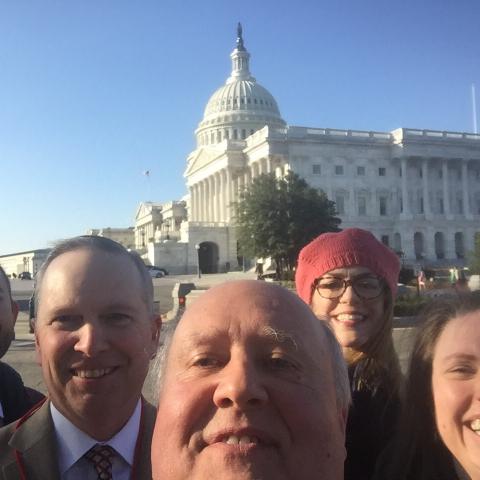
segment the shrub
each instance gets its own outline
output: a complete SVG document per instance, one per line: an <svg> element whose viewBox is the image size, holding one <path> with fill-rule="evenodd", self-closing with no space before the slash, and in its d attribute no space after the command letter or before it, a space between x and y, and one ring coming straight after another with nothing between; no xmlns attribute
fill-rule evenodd
<svg viewBox="0 0 480 480"><path fill-rule="evenodd" d="M420 312L431 300L429 297L423 296L405 296L397 298L394 308L394 316L401 317L412 316L417 316Z"/></svg>

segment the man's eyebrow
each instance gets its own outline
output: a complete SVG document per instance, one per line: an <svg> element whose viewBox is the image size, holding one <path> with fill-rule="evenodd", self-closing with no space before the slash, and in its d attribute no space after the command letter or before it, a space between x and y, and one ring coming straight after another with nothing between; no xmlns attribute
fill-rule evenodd
<svg viewBox="0 0 480 480"><path fill-rule="evenodd" d="M262 333L267 339L272 340L276 343L282 344L286 344L295 350L298 350L300 342L299 341L294 334L268 326L263 329Z"/></svg>

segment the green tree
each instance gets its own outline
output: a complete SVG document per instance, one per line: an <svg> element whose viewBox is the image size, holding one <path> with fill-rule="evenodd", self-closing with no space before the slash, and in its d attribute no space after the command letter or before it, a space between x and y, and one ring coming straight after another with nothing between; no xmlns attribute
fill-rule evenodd
<svg viewBox="0 0 480 480"><path fill-rule="evenodd" d="M469 270L471 274L480 274L480 235L478 232L475 236L474 249L473 251L469 253L468 257L469 263Z"/></svg>
<svg viewBox="0 0 480 480"><path fill-rule="evenodd" d="M334 202L330 201L323 192L309 186L306 181L295 174L291 172L285 177L276 179L274 174L259 175L241 194L239 201L236 206L237 237L242 255L249 257L272 257L277 265L277 272L294 268L300 249L321 233L339 230L340 219L335 216L336 212Z"/></svg>

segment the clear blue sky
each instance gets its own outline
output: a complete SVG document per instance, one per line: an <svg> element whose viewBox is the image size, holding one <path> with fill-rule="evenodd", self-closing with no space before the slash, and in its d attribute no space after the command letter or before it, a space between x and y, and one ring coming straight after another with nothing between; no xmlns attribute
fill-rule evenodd
<svg viewBox="0 0 480 480"><path fill-rule="evenodd" d="M382 0L227 1L223 0L1 0L0 7L0 172L2 191L0 241L0 254L50 246L53 241L86 232L88 228L133 226L136 208L142 200L166 201L180 198L186 191L183 176L188 153L194 148L194 132L210 96L230 74L230 53L235 46L237 20L243 23L245 44L251 55L251 73L275 96L284 119L291 125L388 131L400 127L472 131L471 83L476 83L477 102L480 106L480 2L476 0L405 0L401 3ZM151 173L150 180L141 173L148 169Z"/></svg>

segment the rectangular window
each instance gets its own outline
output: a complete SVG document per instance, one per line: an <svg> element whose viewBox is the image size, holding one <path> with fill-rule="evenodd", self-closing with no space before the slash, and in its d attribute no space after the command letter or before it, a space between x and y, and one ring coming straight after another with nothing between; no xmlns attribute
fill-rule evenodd
<svg viewBox="0 0 480 480"><path fill-rule="evenodd" d="M336 165L335 168L335 175L343 175L344 173L344 169L343 165Z"/></svg>
<svg viewBox="0 0 480 480"><path fill-rule="evenodd" d="M365 167L363 166L357 166L357 175L360 176L365 176Z"/></svg>
<svg viewBox="0 0 480 480"><path fill-rule="evenodd" d="M419 207L419 213L422 214L424 213L424 201L423 197L420 198Z"/></svg>
<svg viewBox="0 0 480 480"><path fill-rule="evenodd" d="M439 205L438 203L439 208L439 212L440 214L444 214L444 203L443 198L439 198Z"/></svg>
<svg viewBox="0 0 480 480"><path fill-rule="evenodd" d="M386 216L387 214L387 198L385 197L380 197L379 200L379 212L380 216Z"/></svg>
<svg viewBox="0 0 480 480"><path fill-rule="evenodd" d="M443 171L444 170L440 169L438 171L438 178L442 179L443 177Z"/></svg>
<svg viewBox="0 0 480 480"><path fill-rule="evenodd" d="M460 197L459 199L457 199L458 212L459 214L463 214L463 201Z"/></svg>
<svg viewBox="0 0 480 480"><path fill-rule="evenodd" d="M321 175L321 165L319 164L313 164L312 167L312 173L315 175Z"/></svg>
<svg viewBox="0 0 480 480"><path fill-rule="evenodd" d="M337 194L335 197L336 208L337 212L340 215L344 215L345 213L344 195Z"/></svg>
<svg viewBox="0 0 480 480"><path fill-rule="evenodd" d="M403 213L403 199L401 196L399 200L400 209L400 213Z"/></svg>
<svg viewBox="0 0 480 480"><path fill-rule="evenodd" d="M423 171L421 167L420 166L418 170L419 178L423 178Z"/></svg>
<svg viewBox="0 0 480 480"><path fill-rule="evenodd" d="M384 167L380 167L379 166L378 171L379 176L386 176L386 168Z"/></svg>
<svg viewBox="0 0 480 480"><path fill-rule="evenodd" d="M399 171L399 177L402 177L402 169L400 166Z"/></svg>
<svg viewBox="0 0 480 480"><path fill-rule="evenodd" d="M384 245L389 246L389 236L387 235L382 235L381 237L381 241Z"/></svg>
<svg viewBox="0 0 480 480"><path fill-rule="evenodd" d="M358 215L361 216L365 216L366 214L366 198L362 196L360 197L358 197Z"/></svg>

